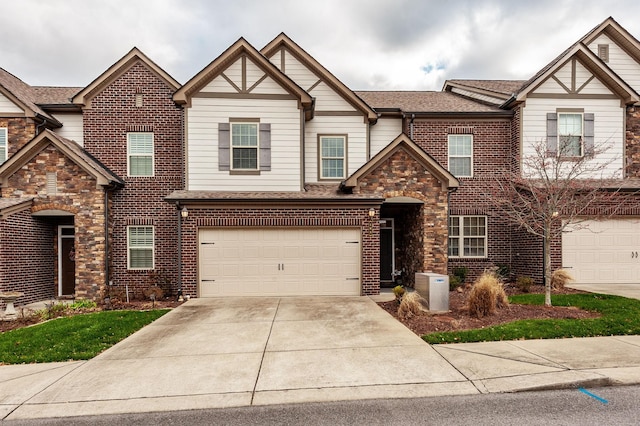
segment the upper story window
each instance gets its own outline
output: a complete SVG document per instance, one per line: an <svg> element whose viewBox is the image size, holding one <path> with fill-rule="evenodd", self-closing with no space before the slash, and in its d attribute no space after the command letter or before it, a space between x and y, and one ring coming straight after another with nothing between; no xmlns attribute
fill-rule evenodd
<svg viewBox="0 0 640 426"><path fill-rule="evenodd" d="M582 140L583 142L583 115L580 113L558 113L558 137L559 147L558 145L559 156L564 157L581 157L583 154Z"/></svg>
<svg viewBox="0 0 640 426"><path fill-rule="evenodd" d="M0 164L6 161L7 159L8 151L7 132L7 128L0 128Z"/></svg>
<svg viewBox="0 0 640 426"><path fill-rule="evenodd" d="M592 156L594 152L595 116L593 113L587 113L582 110L565 110L562 111L547 113L547 156L553 156L565 159L577 158L584 156Z"/></svg>
<svg viewBox="0 0 640 426"><path fill-rule="evenodd" d="M258 123L231 123L231 144L232 170L258 170L258 151L259 147L258 128Z"/></svg>
<svg viewBox="0 0 640 426"><path fill-rule="evenodd" d="M320 136L320 179L341 179L345 178L346 152L346 136L335 136Z"/></svg>
<svg viewBox="0 0 640 426"><path fill-rule="evenodd" d="M128 254L128 269L141 269L145 270L154 268L154 226L129 226L127 230Z"/></svg>
<svg viewBox="0 0 640 426"><path fill-rule="evenodd" d="M449 226L448 255L451 257L469 257L482 258L487 256L487 220L486 216L449 216Z"/></svg>
<svg viewBox="0 0 640 426"><path fill-rule="evenodd" d="M473 177L473 136L470 134L452 134L448 136L448 157L449 171L456 177Z"/></svg>
<svg viewBox="0 0 640 426"><path fill-rule="evenodd" d="M154 135L150 132L134 132L127 134L128 156L128 176L154 176Z"/></svg>

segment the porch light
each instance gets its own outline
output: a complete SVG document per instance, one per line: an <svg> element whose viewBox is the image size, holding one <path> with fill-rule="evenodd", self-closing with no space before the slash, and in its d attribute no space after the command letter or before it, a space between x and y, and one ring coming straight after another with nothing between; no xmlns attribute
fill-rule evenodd
<svg viewBox="0 0 640 426"><path fill-rule="evenodd" d="M373 218L375 215L376 214L375 209L371 208L370 207L368 214L370 218Z"/></svg>
<svg viewBox="0 0 640 426"><path fill-rule="evenodd" d="M182 218L187 218L189 213L185 205L181 210L180 214Z"/></svg>

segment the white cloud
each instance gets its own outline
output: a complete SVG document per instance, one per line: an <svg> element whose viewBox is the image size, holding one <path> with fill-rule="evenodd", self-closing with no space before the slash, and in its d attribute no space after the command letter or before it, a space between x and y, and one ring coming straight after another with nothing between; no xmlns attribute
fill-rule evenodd
<svg viewBox="0 0 640 426"><path fill-rule="evenodd" d="M181 82L185 82L242 35L259 49L280 32L285 32L346 84L355 89L408 89L439 90L445 78L483 78L526 79L600 22L611 15L634 35L640 36L640 23L631 18L640 14L640 3L628 0L611 3L596 0L538 1L534 2L450 0L446 2L413 0L325 0L321 2L241 0L232 1L178 0L23 0L4 4L0 22L0 66L33 85L86 85L136 45L159 65Z"/></svg>

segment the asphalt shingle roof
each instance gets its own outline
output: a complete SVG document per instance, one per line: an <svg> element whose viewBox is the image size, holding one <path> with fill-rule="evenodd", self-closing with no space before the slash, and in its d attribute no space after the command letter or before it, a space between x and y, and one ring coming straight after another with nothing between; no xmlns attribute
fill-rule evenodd
<svg viewBox="0 0 640 426"><path fill-rule="evenodd" d="M358 91L355 93L375 109L390 109L394 108L402 110L403 112L426 113L439 113L458 112L462 113L493 112L503 111L497 107L485 104L448 92L420 91Z"/></svg>

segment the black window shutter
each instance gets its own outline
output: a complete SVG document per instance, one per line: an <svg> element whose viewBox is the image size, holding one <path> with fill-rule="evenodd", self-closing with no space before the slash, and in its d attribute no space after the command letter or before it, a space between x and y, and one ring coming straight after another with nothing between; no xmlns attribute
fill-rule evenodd
<svg viewBox="0 0 640 426"><path fill-rule="evenodd" d="M271 127L269 123L260 123L259 127L260 161L260 170L267 171L271 171Z"/></svg>
<svg viewBox="0 0 640 426"><path fill-rule="evenodd" d="M230 171L230 123L218 123L218 149L219 171Z"/></svg>
<svg viewBox="0 0 640 426"><path fill-rule="evenodd" d="M584 154L588 156L594 155L594 113L585 113L583 117L584 117Z"/></svg>
<svg viewBox="0 0 640 426"><path fill-rule="evenodd" d="M558 147L557 128L557 113L547 113L547 156L557 156Z"/></svg>

